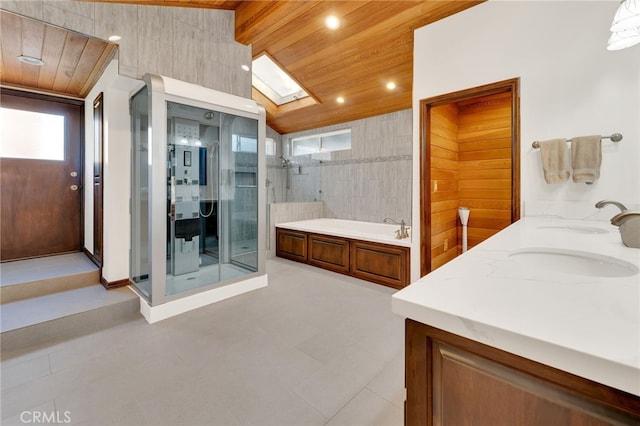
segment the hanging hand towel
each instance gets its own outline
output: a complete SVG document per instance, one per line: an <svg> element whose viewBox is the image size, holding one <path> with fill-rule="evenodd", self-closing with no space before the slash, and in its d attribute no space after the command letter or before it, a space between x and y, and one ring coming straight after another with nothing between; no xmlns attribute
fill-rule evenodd
<svg viewBox="0 0 640 426"><path fill-rule="evenodd" d="M572 176L573 182L580 182L591 183L598 179L600 175L600 168L602 159L601 148L601 135L591 135L591 136L572 137L571 159L573 172Z"/></svg>
<svg viewBox="0 0 640 426"><path fill-rule="evenodd" d="M541 153L541 157L544 175L545 180L547 184L561 183L567 180L569 176L569 172L567 166L567 143L565 139L554 139L550 140L539 142L539 148Z"/></svg>

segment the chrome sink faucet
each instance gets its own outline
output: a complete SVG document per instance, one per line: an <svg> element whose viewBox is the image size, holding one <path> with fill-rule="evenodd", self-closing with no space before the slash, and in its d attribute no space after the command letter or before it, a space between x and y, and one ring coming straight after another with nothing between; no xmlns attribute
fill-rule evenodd
<svg viewBox="0 0 640 426"><path fill-rule="evenodd" d="M618 226L621 234L622 241L627 247L640 248L640 211L633 211L625 210L615 216L611 219L611 223L615 226Z"/></svg>
<svg viewBox="0 0 640 426"><path fill-rule="evenodd" d="M400 225L400 229L396 231L396 238L399 239L407 238L409 237L409 233L408 232L409 227L407 227L405 222L406 221L402 220L399 222L393 219L389 218L384 218L383 221L385 223L391 223L395 224Z"/></svg>
<svg viewBox="0 0 640 426"><path fill-rule="evenodd" d="M640 248L640 211L630 211L621 202L606 200L601 200L594 205L600 209L609 204L615 205L622 211L611 218L611 224L619 227L623 244L629 247L636 248Z"/></svg>
<svg viewBox="0 0 640 426"><path fill-rule="evenodd" d="M595 205L596 208L600 209L609 204L612 204L616 206L623 212L627 210L626 206L621 203L616 201L606 200L602 200L598 202Z"/></svg>

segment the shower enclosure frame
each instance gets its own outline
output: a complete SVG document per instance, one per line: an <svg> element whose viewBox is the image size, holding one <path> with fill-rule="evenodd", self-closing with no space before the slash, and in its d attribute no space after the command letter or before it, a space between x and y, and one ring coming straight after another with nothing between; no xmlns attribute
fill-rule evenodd
<svg viewBox="0 0 640 426"><path fill-rule="evenodd" d="M130 258L132 263L130 278L133 288L147 305L147 309L176 302L177 310L182 312L258 288L266 285L265 246L266 187L258 183L264 182L266 174L265 139L266 135L266 115L263 107L251 99L247 99L162 76L146 74L143 78L145 85L131 95L130 100L146 86L148 107L148 166L146 170L148 182L148 214L147 218L148 248L148 280L150 284L150 293L146 294L137 287L134 280L133 265L135 253L133 241L131 247ZM256 250L257 260L256 270L234 278L222 279L217 282L173 294L167 294L167 214L168 148L167 123L168 119L167 106L171 102L256 120L257 124L257 170L256 174L257 204L256 208L257 214ZM132 228L135 224L132 197L130 209L132 216ZM141 302L141 310L145 315L145 308ZM162 313L163 318L173 315ZM240 284L236 289L232 288L235 283ZM132 167L137 167L133 164L134 157L132 152ZM251 281L248 285L241 282ZM146 315L148 322L152 322ZM180 299L192 299L187 301Z"/></svg>

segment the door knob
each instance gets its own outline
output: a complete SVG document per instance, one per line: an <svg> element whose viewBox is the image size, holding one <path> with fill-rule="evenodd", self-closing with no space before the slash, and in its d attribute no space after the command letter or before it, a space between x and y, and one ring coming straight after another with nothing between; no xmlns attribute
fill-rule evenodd
<svg viewBox="0 0 640 426"><path fill-rule="evenodd" d="M70 188L72 191L76 191L78 190L78 186L74 184L75 185L71 185Z"/></svg>
<svg viewBox="0 0 640 426"><path fill-rule="evenodd" d="M73 177L77 177L78 175L79 174L75 171L71 171L73 172L70 172L70 176Z"/></svg>

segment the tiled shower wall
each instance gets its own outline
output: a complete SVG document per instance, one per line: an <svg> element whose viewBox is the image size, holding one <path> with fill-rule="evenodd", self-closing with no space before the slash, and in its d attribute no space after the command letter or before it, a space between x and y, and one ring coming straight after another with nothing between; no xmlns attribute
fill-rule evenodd
<svg viewBox="0 0 640 426"><path fill-rule="evenodd" d="M146 73L159 74L247 98L251 98L251 73L242 71L240 67L251 62L251 48L234 41L234 11L193 8L167 7L91 2L48 0L1 0L0 8L11 11L78 32L106 40L110 35L117 34L123 37L119 42L119 74L140 79Z"/></svg>
<svg viewBox="0 0 640 426"><path fill-rule="evenodd" d="M284 156L292 161L289 168L283 168L278 158L268 160L268 173L272 188L267 189L272 198L274 193L277 202L301 202L324 201L326 217L373 222L381 222L386 216L411 223L412 136L412 113L410 109L392 113L292 134L282 135L282 144ZM352 150L338 151L314 155L290 157L290 138L337 130L351 127L352 135ZM286 190L287 172L290 189Z"/></svg>

